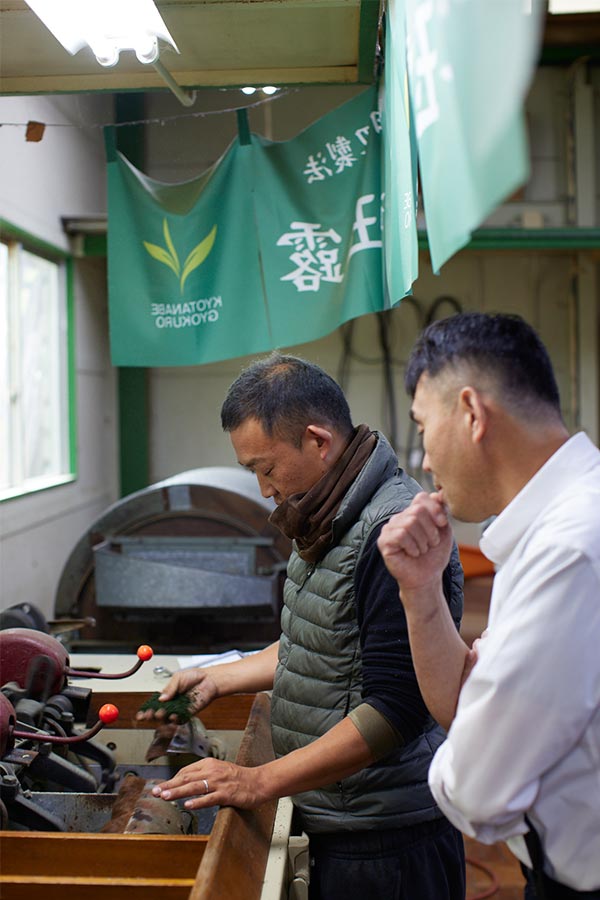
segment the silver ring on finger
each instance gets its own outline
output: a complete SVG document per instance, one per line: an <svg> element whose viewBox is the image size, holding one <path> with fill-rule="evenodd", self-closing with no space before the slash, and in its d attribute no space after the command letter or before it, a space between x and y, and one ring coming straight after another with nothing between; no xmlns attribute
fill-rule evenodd
<svg viewBox="0 0 600 900"><path fill-rule="evenodd" d="M206 779L202 779L202 783L203 783L205 789L204 793L207 794L210 792L209 789L209 785L207 780Z"/></svg>

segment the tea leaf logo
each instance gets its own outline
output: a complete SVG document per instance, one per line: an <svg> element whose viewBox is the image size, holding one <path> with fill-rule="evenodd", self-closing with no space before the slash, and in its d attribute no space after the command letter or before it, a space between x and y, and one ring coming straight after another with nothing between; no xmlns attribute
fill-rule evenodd
<svg viewBox="0 0 600 900"><path fill-rule="evenodd" d="M172 241L169 230L167 220L163 219L163 232L168 249L165 250L163 247L144 241L143 244L148 253L158 261L163 263L171 268L178 279L180 275L180 262Z"/></svg>
<svg viewBox="0 0 600 900"><path fill-rule="evenodd" d="M218 226L214 225L210 232L188 255L182 267L175 247L171 237L166 217L163 221L163 232L166 248L158 245L143 241L144 248L152 257L170 268L179 280L181 294L182 294L185 282L190 274L203 263L212 250Z"/></svg>
<svg viewBox="0 0 600 900"><path fill-rule="evenodd" d="M186 259L180 281L182 292L183 286L189 274L202 264L211 251L215 241L217 226L215 225L209 233L190 253Z"/></svg>

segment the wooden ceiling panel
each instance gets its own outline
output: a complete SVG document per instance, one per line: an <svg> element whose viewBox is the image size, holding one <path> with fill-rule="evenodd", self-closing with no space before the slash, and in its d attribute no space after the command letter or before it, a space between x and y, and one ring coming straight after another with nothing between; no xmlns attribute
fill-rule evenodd
<svg viewBox="0 0 600 900"><path fill-rule="evenodd" d="M329 84L369 83L373 78L379 15L384 0L157 0L159 9L181 53L165 47L160 60L181 86L188 88L244 85ZM166 90L165 83L153 67L140 64L132 52L124 52L115 68L101 68L88 48L71 57L22 0L0 0L0 94L94 91ZM592 14L547 16L542 62L569 62L584 54L599 59L600 15Z"/></svg>
<svg viewBox="0 0 600 900"><path fill-rule="evenodd" d="M179 62L175 53L169 56L170 70L175 72L180 69L253 69L318 68L336 66L356 66L358 49L359 7L310 9L302 5L298 8L285 7L252 9L249 5L229 9L230 4L218 7L212 4L201 9L195 7L180 12L172 32L181 53Z"/></svg>
<svg viewBox="0 0 600 900"><path fill-rule="evenodd" d="M158 0L157 5L179 49L180 55L167 46L161 54L161 62L183 87L226 86L249 84L354 83L372 79L380 0ZM0 0L0 94L165 89L165 83L152 67L140 64L132 52L123 52L117 66L102 69L89 49L83 49L73 56L69 55L22 0Z"/></svg>

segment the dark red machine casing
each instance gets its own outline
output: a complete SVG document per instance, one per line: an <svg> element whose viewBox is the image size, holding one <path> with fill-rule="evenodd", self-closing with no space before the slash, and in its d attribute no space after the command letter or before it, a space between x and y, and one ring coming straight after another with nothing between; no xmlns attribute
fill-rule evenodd
<svg viewBox="0 0 600 900"><path fill-rule="evenodd" d="M12 750L14 744L14 740L12 734L16 724L16 717L14 708L6 696L0 692L0 759L4 758L6 754Z"/></svg>
<svg viewBox="0 0 600 900"><path fill-rule="evenodd" d="M27 686L30 667L35 658L41 656L49 658L51 664L39 666L30 688L33 696L46 692L53 694L60 692L66 682L66 669L69 664L68 654L64 646L55 638L48 634L36 630L24 628L11 628L0 631L0 685L15 681L22 689Z"/></svg>

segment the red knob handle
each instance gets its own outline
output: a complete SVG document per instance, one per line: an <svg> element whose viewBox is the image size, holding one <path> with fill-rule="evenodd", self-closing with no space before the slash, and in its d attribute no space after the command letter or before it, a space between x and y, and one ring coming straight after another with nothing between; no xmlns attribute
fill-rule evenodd
<svg viewBox="0 0 600 900"><path fill-rule="evenodd" d="M39 741L46 743L73 744L88 740L97 734L103 726L114 722L119 716L119 710L114 704L108 703L101 707L98 714L99 718L95 725L83 734L73 735L68 737L63 735L49 734L38 730L26 731L9 729L9 742L11 742L16 738ZM11 745L8 749L13 749Z"/></svg>
<svg viewBox="0 0 600 900"><path fill-rule="evenodd" d="M137 651L138 660L132 668L125 672L121 673L110 673L88 672L81 670L76 670L69 667L65 667L65 674L75 677L80 677L104 679L120 679L131 675L138 671L144 662L150 660L153 655L153 651L151 647L147 645L141 645Z"/></svg>
<svg viewBox="0 0 600 900"><path fill-rule="evenodd" d="M114 704L106 703L100 709L98 715L101 722L106 725L115 721L119 716L119 710Z"/></svg>

